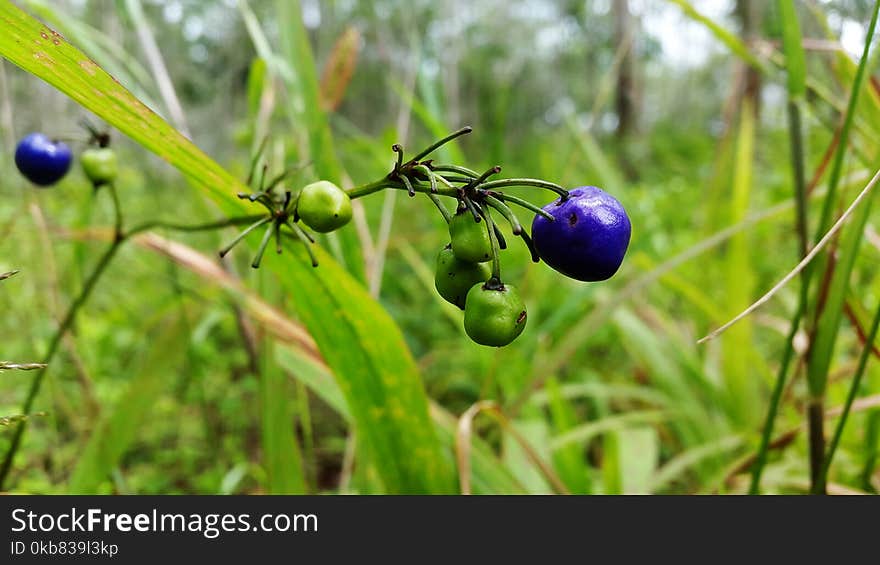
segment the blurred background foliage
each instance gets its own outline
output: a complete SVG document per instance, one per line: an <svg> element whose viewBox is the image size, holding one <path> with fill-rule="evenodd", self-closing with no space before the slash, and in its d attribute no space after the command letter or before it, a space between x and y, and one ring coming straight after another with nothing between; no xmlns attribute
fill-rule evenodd
<svg viewBox="0 0 880 565"><path fill-rule="evenodd" d="M463 446L476 438L473 488L475 492L676 493L744 492L797 296L795 284L727 334L702 346L695 341L744 308L798 263L784 73L779 67L783 23L775 3L756 0L535 0L509 1L283 0L21 0L18 5L55 28L232 173L244 178L252 151L266 134L275 163L307 162L292 187L323 176L353 186L379 178L392 165L391 143L414 148L467 123L476 130L445 153L479 171L500 163L506 176L539 177L568 186L600 184L628 207L634 235L624 268L606 284L580 284L531 262L520 244L504 253L506 278L520 286L529 308L529 326L517 343L500 350L477 347L464 337L459 316L432 291L433 259L449 237L429 202L388 193L366 198L354 224L322 242L394 317L417 361L426 392L458 438L458 476ZM8 487L15 491L133 493L385 492L374 462L361 452L346 411L315 389L325 376L276 343L280 330L258 310L271 305L296 325L292 297L267 269L249 270L247 252L233 252L223 267L232 282L240 279L249 299L193 266L193 258L137 244L123 249L53 361ZM11 158L17 138L34 129L64 138L83 138L76 122L88 113L54 89L6 62L0 66L0 271L23 270L0 289L3 360L37 360L98 252L90 226L110 226L110 206L76 170L55 190L34 191L17 175ZM873 6L868 0L795 1L806 51L809 89L804 120L806 175L819 181L810 200L811 223L818 217L828 160L848 97ZM157 218L194 223L213 219L217 212L173 169L122 136L116 137L122 165L119 187L129 221ZM876 269L880 240L871 217L852 276L827 392L829 430L845 397L877 297ZM829 479L830 492L876 492L880 417L880 374L870 365ZM762 485L764 492L805 492L809 486L802 361L785 389ZM841 182L842 204L850 202L876 168L880 110L872 56ZM751 67L681 6L693 7L747 46L770 70ZM0 415L17 415L29 375L15 372L0 378ZM186 235L158 232L210 257L234 232ZM548 197L523 190L523 195L542 205ZM272 263L298 260L287 254L267 257ZM449 461L455 460L452 437L444 440ZM0 427L0 449L12 434Z"/></svg>

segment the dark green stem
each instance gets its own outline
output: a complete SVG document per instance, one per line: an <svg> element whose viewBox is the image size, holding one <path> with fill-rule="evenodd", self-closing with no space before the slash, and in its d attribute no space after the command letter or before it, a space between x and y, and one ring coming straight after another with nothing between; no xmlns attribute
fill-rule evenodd
<svg viewBox="0 0 880 565"><path fill-rule="evenodd" d="M521 234L524 229L518 219L511 209L505 204L493 196L486 196L485 200L487 204L498 211L507 219L511 226L512 233L517 236Z"/></svg>
<svg viewBox="0 0 880 565"><path fill-rule="evenodd" d="M487 179L492 176L499 173L501 171L501 167L496 165L486 171L475 179L469 180L469 182L465 189L469 189L482 184Z"/></svg>
<svg viewBox="0 0 880 565"><path fill-rule="evenodd" d="M202 224L180 224L161 221L152 221L141 224L133 228L127 232L126 237L130 237L145 231L156 229L164 229L172 231L191 232L207 231L229 227L251 224L262 219L267 218L265 214L252 215L230 218Z"/></svg>
<svg viewBox="0 0 880 565"><path fill-rule="evenodd" d="M108 189L110 193L114 209L114 216L115 220L114 225L114 236L117 240L123 237L123 217L122 208L119 200L117 191L114 183L108 183Z"/></svg>
<svg viewBox="0 0 880 565"><path fill-rule="evenodd" d="M465 167L453 165L440 164L442 165L431 164L430 166L431 170L441 172L451 172L463 175L464 177L476 178L480 176L477 172Z"/></svg>
<svg viewBox="0 0 880 565"><path fill-rule="evenodd" d="M428 193L427 195L430 199L435 205L440 213L443 217L447 224L451 222L452 218L452 215L440 199L436 194Z"/></svg>
<svg viewBox="0 0 880 565"><path fill-rule="evenodd" d="M824 493L827 483L828 473L854 401L857 395L868 360L872 354L875 340L880 326L880 306L878 306L870 329L866 338L864 346L860 356L856 372L853 377L841 415L825 456L820 477L818 490Z"/></svg>
<svg viewBox="0 0 880 565"><path fill-rule="evenodd" d="M219 254L221 258L228 254L231 249L254 230L263 225L264 225L272 220L268 215L260 219L249 226L236 236L232 242L222 249L220 250Z"/></svg>
<svg viewBox="0 0 880 565"><path fill-rule="evenodd" d="M426 148L411 159L410 162L417 162L443 145L463 135L470 133L472 130L472 126L466 126L458 130L439 140Z"/></svg>
<svg viewBox="0 0 880 565"><path fill-rule="evenodd" d="M415 189L413 187L412 183L406 175L400 175L400 179L401 179L406 189L409 196L414 197L416 193Z"/></svg>
<svg viewBox="0 0 880 565"><path fill-rule="evenodd" d="M419 165L413 169L420 172L425 175L431 186L430 191L434 194L438 193L438 190L436 176L428 167L423 165Z"/></svg>
<svg viewBox="0 0 880 565"><path fill-rule="evenodd" d="M492 249L492 270L491 274L492 278L500 282L501 278L500 247L499 242L495 232L495 225L488 207L487 207L482 210L483 217L485 218Z"/></svg>
<svg viewBox="0 0 880 565"><path fill-rule="evenodd" d="M497 193L494 195L504 202L510 202L542 216L551 221L555 221L555 218L550 214L539 207L523 199L506 194Z"/></svg>
<svg viewBox="0 0 880 565"><path fill-rule="evenodd" d="M125 240L124 236L115 239L99 260L95 268L85 282L83 287L79 294L70 305L58 328L52 337L47 351L41 363L48 365L54 357L64 336L74 323L77 314L90 296L100 278ZM4 489L14 458L20 446L27 424L27 419L23 419L16 429L0 469L0 492ZM21 411L23 415L28 416L31 412L46 373L46 369L42 368L35 373Z"/></svg>
<svg viewBox="0 0 880 565"><path fill-rule="evenodd" d="M502 179L486 182L479 187L484 190L490 190L507 187L520 186L529 186L547 189L557 193L563 197L568 197L568 191L561 186L551 182L538 179L524 178L512 178L508 179Z"/></svg>
<svg viewBox="0 0 880 565"><path fill-rule="evenodd" d="M275 227L274 225L269 225L266 229L260 243L255 257L251 265L255 269L259 268L264 253L274 233Z"/></svg>
<svg viewBox="0 0 880 565"><path fill-rule="evenodd" d="M764 467L765 467L773 432L775 421L787 380L789 367L794 353L794 340L800 325L803 309L799 308L795 316L792 320L785 344L785 348L772 394L762 433L761 442L752 467L752 471L749 494L755 495L760 494L760 483Z"/></svg>
<svg viewBox="0 0 880 565"><path fill-rule="evenodd" d="M843 125L840 133L838 146L835 153L829 178L829 184L815 238L817 242L828 229L832 213L836 202L836 193L843 169L844 159L848 145L848 138L854 119L855 112L866 71L867 62L880 8L880 1L875 3L867 33L862 57L860 61L849 97Z"/></svg>
<svg viewBox="0 0 880 565"><path fill-rule="evenodd" d="M392 180L386 177L379 180L350 189L346 191L351 199L360 198L380 191L389 188L401 190L407 190L406 185L401 181ZM444 183L446 187L437 187L437 194L449 197L458 197L458 189L449 184ZM415 192L430 193L432 188L430 183L412 182L410 183ZM437 179L444 179L441 175Z"/></svg>
<svg viewBox="0 0 880 565"><path fill-rule="evenodd" d="M188 226L172 224L159 221L145 223L127 232L118 227L112 243L101 257L93 270L86 280L80 292L70 305L56 331L53 335L41 364L48 365L56 354L64 336L73 325L79 312L88 300L100 279L123 244L135 235L153 228L164 228L181 231L202 231L238 225L252 221L254 216L232 218L212 223ZM27 418L39 393L47 368L41 368L35 373L21 411L23 417L14 433L9 448L0 467L0 491L4 490L15 456L20 446L27 424ZM121 226L121 208L114 197L116 214L115 226Z"/></svg>
<svg viewBox="0 0 880 565"><path fill-rule="evenodd" d="M835 326L826 333L819 332L811 346L811 353L808 359L807 383L809 394L808 415L811 489L814 494L824 494L825 490L821 478L825 456L824 423L823 406L827 381L828 357L822 358L820 366L812 354L819 349L816 344L820 339L825 338L822 349L827 350L826 344L830 343L831 349L837 334L837 327L835 317L839 317L839 311L831 308L825 315L833 316L827 327ZM836 195L843 168L850 133L866 73L866 68L880 10L880 0L874 3L872 15L866 36L864 49L854 79L830 174L828 191L825 198L820 221L817 227L816 242L826 232L831 222L832 212L836 205ZM817 326L823 313L823 305L818 303L811 321ZM843 276L839 270L834 278ZM810 271L814 270L811 263L808 267Z"/></svg>
<svg viewBox="0 0 880 565"><path fill-rule="evenodd" d="M800 296L797 311L791 322L789 333L786 340L783 356L776 379L763 429L761 441L752 470L749 494L760 494L760 481L766 462L777 414L787 380L789 367L794 353L794 340L807 307L810 273L805 269L801 274ZM807 199L804 169L804 155L800 114L800 108L797 101L791 99L788 104L789 134L791 139L790 152L797 209L797 218L796 229L798 236L798 252L800 258L808 253Z"/></svg>
<svg viewBox="0 0 880 565"><path fill-rule="evenodd" d="M295 238L299 240L305 247L310 258L313 267L318 267L318 261L311 247L310 243L313 243L314 241L305 230L296 223L288 221L287 224L291 229Z"/></svg>

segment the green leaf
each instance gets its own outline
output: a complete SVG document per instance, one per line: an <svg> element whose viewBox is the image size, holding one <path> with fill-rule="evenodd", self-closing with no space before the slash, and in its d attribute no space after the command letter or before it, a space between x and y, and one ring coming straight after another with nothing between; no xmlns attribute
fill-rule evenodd
<svg viewBox="0 0 880 565"><path fill-rule="evenodd" d="M318 268L289 268L280 283L294 300L297 312L317 342L322 355L334 373L349 376L339 383L357 427L359 442L366 445L390 492L452 492L450 463L440 454L438 440L428 415L428 402L415 365L400 330L381 306L319 247L315 251L322 266ZM289 262L302 266L307 264L307 255L300 245L289 243L288 248L296 257Z"/></svg>
<svg viewBox="0 0 880 565"><path fill-rule="evenodd" d="M818 398L824 395L829 370L853 267L862 241L862 236L875 196L873 191L851 220L839 249L840 259L835 267L822 313L817 325L814 340L810 348L807 369L807 381L811 394ZM829 180L829 189L823 206L818 235L824 234L830 224L838 187L842 174L850 130L865 76L869 53L880 11L880 3L875 3L866 38L866 43L852 87L838 146L835 153Z"/></svg>
<svg viewBox="0 0 880 565"><path fill-rule="evenodd" d="M323 110L320 95L320 84L307 31L302 21L300 0L277 0L276 11L281 47L281 54L296 76L287 85L295 94L299 101L291 106L292 127L304 128L309 142L309 158L313 163L314 169L319 177L341 185L343 179L342 168L335 151L333 137L326 112ZM365 281L365 266L359 241L354 230L346 230L330 234L330 240L338 239L342 257L348 270L360 281Z"/></svg>
<svg viewBox="0 0 880 565"><path fill-rule="evenodd" d="M573 493L582 494L590 494L592 488L590 482L590 471L585 460L584 452L578 445L572 444L556 450L553 454L554 465L563 481ZM552 377L547 380L546 391L553 429L555 435L562 435L576 426L577 417L570 402L562 395L559 384L556 378Z"/></svg>
<svg viewBox="0 0 880 565"><path fill-rule="evenodd" d="M728 400L740 422L747 423L759 398L757 386L760 382L757 376L754 360L749 354L754 350L752 341L753 325L749 317L730 329L724 337L723 373L727 384ZM751 189L755 135L755 114L750 99L745 99L740 110L740 121L734 161L732 193L729 199L729 223L737 223L745 219L748 213ZM731 238L725 259L726 303L730 316L736 315L751 304L754 281L751 258L753 253L749 240L750 232L744 231Z"/></svg>
<svg viewBox="0 0 880 565"><path fill-rule="evenodd" d="M247 85L247 94L249 114L252 118L257 115L266 83L267 65L265 59L258 57L253 60L249 70Z"/></svg>
<svg viewBox="0 0 880 565"><path fill-rule="evenodd" d="M284 373L272 360L272 350L276 346L270 342L265 346L268 350L264 356L260 377L260 390L262 417L262 437L263 459L268 479L267 486L269 494L298 494L306 492L306 488L300 451L294 432L293 419L290 409L291 401L291 390L290 383Z"/></svg>
<svg viewBox="0 0 880 565"><path fill-rule="evenodd" d="M804 97L806 90L806 64L797 14L793 0L779 0L778 4L782 26L783 40L783 46L786 59L787 81L789 96L792 100Z"/></svg>
<svg viewBox="0 0 880 565"><path fill-rule="evenodd" d="M98 424L90 436L71 474L67 491L72 494L84 494L95 493L98 488L110 475L143 428L148 425L149 417L157 401L169 386L169 376L176 361L181 360L185 348L175 347L181 341L180 326L166 321L165 330L154 334L160 336L145 353L126 388L118 400Z"/></svg>
<svg viewBox="0 0 880 565"><path fill-rule="evenodd" d="M428 416L428 403L417 368L397 326L383 308L358 283L323 251L318 250L322 267L313 270L300 248L298 253L281 261L265 261L266 266L275 272L331 366L348 403L359 435L369 438L372 459L389 492L451 492L454 483L449 457L445 457ZM4 22L4 33L0 38L0 55L49 83L147 149L166 160L230 214L253 213L253 208L235 198L234 193L247 191L246 187L137 99L95 63L60 36L7 1L0 4L0 17Z"/></svg>

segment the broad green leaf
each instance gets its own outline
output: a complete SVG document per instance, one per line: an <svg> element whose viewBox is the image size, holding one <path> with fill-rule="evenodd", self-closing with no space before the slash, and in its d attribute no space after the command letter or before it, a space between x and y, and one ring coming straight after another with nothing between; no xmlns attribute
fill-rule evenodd
<svg viewBox="0 0 880 565"><path fill-rule="evenodd" d="M228 292L256 322L260 323L275 340L275 360L296 379L310 389L313 393L334 410L347 422L353 421L347 402L336 379L323 359L316 353L311 337L299 323L286 317L251 291L241 287L240 282L226 274L219 266L215 266L209 258L182 244L165 240L157 245L153 234L135 240L147 249L167 256L200 277L207 284L218 286ZM472 485L475 493L485 494L520 493L524 490L514 479L483 440L474 436L472 440ZM430 414L443 447L443 453L451 463L457 421L451 414L435 403L431 403ZM643 399L650 402L651 397L628 392L623 398ZM372 467L367 460L365 465L358 465L357 468Z"/></svg>
<svg viewBox="0 0 880 565"><path fill-rule="evenodd" d="M758 379L754 361L748 353L754 349L752 343L753 324L749 317L728 331L723 338L723 363L724 377L727 385L728 401L735 411L735 415L740 422L746 423L755 412L753 408L758 402ZM747 98L740 108L740 121L735 153L732 190L729 200L729 222L736 223L742 221L748 214L752 183L755 134L755 121L754 106ZM749 231L744 231L731 238L725 259L725 279L726 285L725 302L730 318L751 305L754 281L750 258L755 250L750 246Z"/></svg>
<svg viewBox="0 0 880 565"><path fill-rule="evenodd" d="M451 492L453 475L429 420L427 399L414 362L400 332L388 313L343 269L325 253L318 249L322 267L313 269L300 252L281 261L265 260L265 268L272 269L295 302L294 306L328 359L352 412L357 430L369 436L370 455L389 492ZM234 198L236 193L246 191L246 187L132 95L126 89L69 42L10 3L0 3L0 16L4 21L4 35L0 37L0 55L51 84L150 151L166 160L229 214L252 213L254 209ZM332 145L322 138L321 149L332 150Z"/></svg>
<svg viewBox="0 0 880 565"><path fill-rule="evenodd" d="M294 434L293 419L290 408L290 383L282 370L273 362L271 350L275 348L275 343L269 342L264 346L269 350L264 355L260 377L260 394L261 402L263 463L267 474L267 486L269 494L298 494L306 492L306 488L302 462L298 443Z"/></svg>
<svg viewBox="0 0 880 565"><path fill-rule="evenodd" d="M280 282L295 302L297 311L317 343L322 355L334 373L349 376L339 382L358 430L358 441L366 445L390 492L450 492L452 488L449 463L440 455L437 437L428 417L428 402L415 365L401 332L381 306L319 247L316 251L321 268L290 268ZM287 248L296 256L292 263L306 265L308 260L305 250L299 245L290 243Z"/></svg>
<svg viewBox="0 0 880 565"><path fill-rule="evenodd" d="M78 45L112 75L125 84L146 104L153 109L159 107L147 90L152 87L153 80L149 72L136 58L132 56L119 44L102 32L75 18L43 0L26 0L25 5L38 16L56 27L63 34Z"/></svg>

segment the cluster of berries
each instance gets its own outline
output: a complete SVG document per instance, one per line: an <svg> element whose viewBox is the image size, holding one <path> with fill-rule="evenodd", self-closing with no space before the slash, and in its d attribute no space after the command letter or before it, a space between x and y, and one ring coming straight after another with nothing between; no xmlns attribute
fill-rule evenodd
<svg viewBox="0 0 880 565"><path fill-rule="evenodd" d="M73 153L70 147L63 141L51 139L42 133L30 133L21 140L17 146L15 154L15 163L22 175L39 187L49 187L60 181L70 170L73 159ZM102 133L87 125L91 135L89 146L80 156L80 162L84 173L96 188L114 181L117 175L118 167L116 152L109 147L110 138L108 134Z"/></svg>
<svg viewBox="0 0 880 565"><path fill-rule="evenodd" d="M351 200L385 189L404 189L411 197L421 192L430 198L448 223L450 243L441 250L436 260L435 287L440 296L464 311L464 327L468 336L477 344L500 347L512 343L525 329L527 317L525 305L515 286L501 281L500 251L508 247L503 233L493 219L493 210L508 222L513 235L523 239L535 262L542 260L558 272L580 281L601 281L609 278L618 270L629 244L631 227L626 211L616 199L597 187L585 186L569 190L548 181L524 178L488 180L502 169L496 166L481 174L462 166L437 164L427 157L440 146L472 130L468 126L451 134L405 161L403 147L396 144L391 149L398 155L393 169L379 180L346 191L326 180L307 185L294 197L289 190L280 195L276 189L287 175L287 171L265 184L265 167L255 193L237 195L263 205L269 214L249 226L228 246L221 251L221 257L255 228L266 226L253 266L258 267L268 242L275 234L278 254L281 250L282 227L286 227L309 249L314 240L300 223L316 232L327 233L344 226L352 217ZM514 186L530 186L554 191L559 198L541 208L499 189ZM535 214L530 235L508 205L515 204ZM450 211L439 196L452 197L457 205ZM252 163L248 184L253 180L260 150ZM318 266L313 253L312 264Z"/></svg>
<svg viewBox="0 0 880 565"><path fill-rule="evenodd" d="M608 279L619 269L630 240L631 224L624 208L615 198L595 186L584 186L569 190L548 181L524 178L488 180L502 170L496 166L481 174L462 166L438 164L426 157L442 145L472 130L468 127L448 135L406 161L401 145L391 147L398 157L392 171L377 181L346 190L324 179L307 185L296 194L279 188L295 169L286 170L268 182L264 165L258 182L254 182L263 147L253 159L247 183L254 191L237 197L265 206L267 214L252 221L219 255L223 256L255 229L266 227L252 266L258 268L270 240L275 236L277 253L282 253L282 234L303 242L314 266L318 264L310 245L316 241L300 223L314 232L329 233L347 224L352 218L352 200L386 189L406 190L409 195L427 194L448 223L450 243L441 250L436 260L435 287L441 297L464 311L464 327L468 336L477 344L499 347L509 344L521 334L527 321L526 307L515 286L502 282L500 252L508 247L503 233L494 220L493 212L506 219L514 236L522 238L535 262L543 261L560 273L577 280L594 282ZM69 146L40 134L30 134L21 141L14 156L20 172L39 187L54 184L68 172L73 157ZM117 165L115 153L108 147L109 137L86 125L92 135L90 146L81 156L82 168L95 187L114 181ZM515 186L535 187L554 191L558 198L541 208L500 189ZM514 204L534 214L530 235L508 204ZM439 196L453 198L456 205L450 211Z"/></svg>
<svg viewBox="0 0 880 565"><path fill-rule="evenodd" d="M444 299L464 310L464 325L467 335L477 343L490 346L505 346L519 336L525 326L528 312L514 285L502 283L499 273L489 267L487 263L497 257L498 247L493 245L492 236L496 229L489 215L475 217L467 212L466 206L460 206L449 224L451 243L442 249L437 257L434 286ZM594 282L608 279L618 270L627 249L631 233L631 225L625 210L617 200L596 186L574 188L541 209L532 222L533 260L541 259L556 271L576 280ZM513 226L515 233L522 226Z"/></svg>

